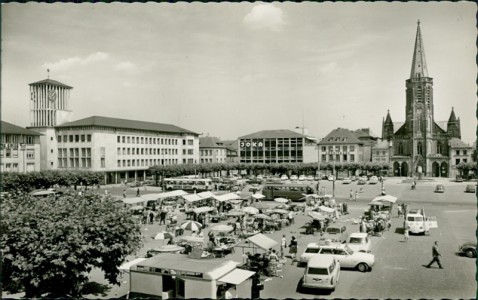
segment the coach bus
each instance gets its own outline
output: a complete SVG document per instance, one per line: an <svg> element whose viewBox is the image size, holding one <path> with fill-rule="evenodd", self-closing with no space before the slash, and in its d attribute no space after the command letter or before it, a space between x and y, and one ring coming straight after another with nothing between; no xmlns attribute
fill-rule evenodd
<svg viewBox="0 0 478 300"><path fill-rule="evenodd" d="M181 190L197 192L209 191L213 190L213 184L211 178L165 178L164 181L164 188L169 191L174 190Z"/></svg>
<svg viewBox="0 0 478 300"><path fill-rule="evenodd" d="M265 197L265 200L272 200L276 198L286 198L292 201L298 201L301 199L305 201L305 194L312 194L316 192L314 185L310 184L292 183L266 183L262 189L262 193Z"/></svg>

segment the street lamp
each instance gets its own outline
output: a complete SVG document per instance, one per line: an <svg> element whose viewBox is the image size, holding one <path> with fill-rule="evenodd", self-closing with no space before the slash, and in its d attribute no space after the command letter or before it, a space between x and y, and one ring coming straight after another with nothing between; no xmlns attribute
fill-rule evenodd
<svg viewBox="0 0 478 300"><path fill-rule="evenodd" d="M23 153L23 173L26 173L26 145L25 143L21 143L20 145L20 149Z"/></svg>

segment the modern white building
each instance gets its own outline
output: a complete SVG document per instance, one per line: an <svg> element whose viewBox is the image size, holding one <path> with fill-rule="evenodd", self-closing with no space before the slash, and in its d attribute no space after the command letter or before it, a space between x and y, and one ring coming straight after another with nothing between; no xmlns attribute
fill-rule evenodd
<svg viewBox="0 0 478 300"><path fill-rule="evenodd" d="M24 173L34 171L40 171L40 133L21 127L15 125L7 122L1 121L1 125L0 130L1 134L0 147L0 172L19 172Z"/></svg>
<svg viewBox="0 0 478 300"><path fill-rule="evenodd" d="M41 149L41 169L83 170L100 171L105 172L105 183L115 183L145 180L149 167L156 165L164 165L194 163L199 163L199 134L170 124L166 124L114 118L99 116L94 116L70 122L71 112L69 108L71 87L50 79L46 79L29 85L32 97L31 114L31 127L43 134L40 139Z"/></svg>

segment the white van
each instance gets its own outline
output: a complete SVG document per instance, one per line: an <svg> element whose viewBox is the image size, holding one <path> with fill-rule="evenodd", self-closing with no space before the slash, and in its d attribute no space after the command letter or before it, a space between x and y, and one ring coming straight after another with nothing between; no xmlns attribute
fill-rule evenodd
<svg viewBox="0 0 478 300"><path fill-rule="evenodd" d="M329 289L334 290L338 282L340 275L340 262L335 258L331 256L325 255L316 255L311 257L308 261L303 278L302 283L302 287L311 288Z"/></svg>
<svg viewBox="0 0 478 300"><path fill-rule="evenodd" d="M428 235L431 228L437 228L438 226L436 217L427 217L423 208L421 209L411 209L406 215L404 223L404 230L409 230L409 233L418 234L422 233Z"/></svg>

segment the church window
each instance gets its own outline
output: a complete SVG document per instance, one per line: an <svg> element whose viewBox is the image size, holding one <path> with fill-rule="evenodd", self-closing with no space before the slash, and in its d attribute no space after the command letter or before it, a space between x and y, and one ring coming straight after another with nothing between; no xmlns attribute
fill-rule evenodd
<svg viewBox="0 0 478 300"><path fill-rule="evenodd" d="M442 153L442 146L440 142L438 142L437 145L437 153L440 154Z"/></svg>
<svg viewBox="0 0 478 300"><path fill-rule="evenodd" d="M398 154L403 154L403 144L400 142L398 146Z"/></svg>
<svg viewBox="0 0 478 300"><path fill-rule="evenodd" d="M419 142L417 144L417 154L423 155L422 154L422 144L423 143Z"/></svg>

